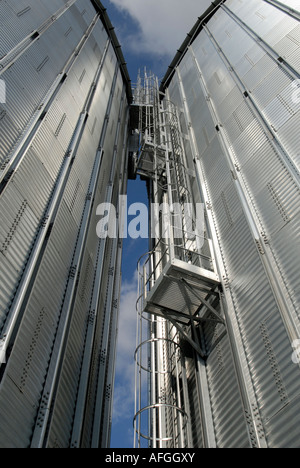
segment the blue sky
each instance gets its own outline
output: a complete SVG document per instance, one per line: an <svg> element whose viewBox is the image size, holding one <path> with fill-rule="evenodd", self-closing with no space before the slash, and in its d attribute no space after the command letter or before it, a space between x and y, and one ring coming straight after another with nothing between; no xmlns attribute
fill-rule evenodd
<svg viewBox="0 0 300 468"><path fill-rule="evenodd" d="M136 82L138 69L146 66L152 70L158 77L162 79L176 52L194 25L197 19L207 8L211 4L211 0L102 0L102 4L106 7L110 18L114 26L124 54L132 81Z"/></svg>
<svg viewBox="0 0 300 468"><path fill-rule="evenodd" d="M143 53L141 47L137 48L135 46L135 40L137 45L139 44L139 36L141 32L140 25L137 19L132 16L128 10L120 7L117 2L115 3L110 0L105 0L101 2L107 9L108 14L117 34L118 39L122 45L122 49L132 83L136 83L139 69L143 70L145 66L158 76L162 78L165 73L169 63L165 64L171 56L171 54L167 58L164 56L158 56L155 49L152 54L151 52ZM123 0L124 5L127 0Z"/></svg>
<svg viewBox="0 0 300 468"><path fill-rule="evenodd" d="M132 82L135 83L139 69L143 70L145 66L161 79L164 75L176 52L199 17L210 4L210 0L145 0L102 0L102 4L107 8L107 12L114 26L122 48ZM136 339L136 314L135 305L137 297L136 267L139 257L148 251L148 241L140 239L134 240L125 238L124 243L122 274L123 278L121 295L119 329L113 418L111 448L132 448L134 435L133 430L134 402L134 355ZM128 200L129 204L136 202L147 203L147 198L145 182L137 181L129 181L128 192Z"/></svg>

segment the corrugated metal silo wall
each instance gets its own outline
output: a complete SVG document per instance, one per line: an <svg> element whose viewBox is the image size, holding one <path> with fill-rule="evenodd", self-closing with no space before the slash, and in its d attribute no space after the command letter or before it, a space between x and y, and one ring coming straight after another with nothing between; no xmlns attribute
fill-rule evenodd
<svg viewBox="0 0 300 468"><path fill-rule="evenodd" d="M256 0L227 0L205 26L189 48L177 69L168 88L172 100L178 103L186 117L195 136L197 149L189 158L191 169L194 169L193 157L199 160L198 167L202 174L210 205L219 252L219 264L233 332L223 340L208 358L207 372L217 445L221 447L241 447L249 445L251 437L248 413L244 412L233 364L234 353L243 352L243 366L250 378L244 384L254 391L253 410L259 423L259 437L266 440L269 447L300 447L300 367L292 361L293 340L299 336L300 286L298 266L300 255L299 129L300 119L299 81L300 65L300 46L299 3ZM200 199L196 182L194 188L195 199ZM238 342L232 343L237 336Z"/></svg>
<svg viewBox="0 0 300 468"><path fill-rule="evenodd" d="M120 190L125 190L119 176L125 173L125 155L124 146L128 105L123 81L114 49L98 13L90 1L36 0L10 0L0 3L1 38L0 42L1 78L6 84L6 102L0 105L0 175L1 179L0 216L0 317L1 343L5 343L7 363L1 367L0 398L0 447L26 447L38 445L50 447L88 446L97 445L101 435L103 446L108 443L109 406L111 399L113 346L109 346L105 337L110 336L113 344L115 337L117 306L113 286L119 287L120 245L118 240L100 241L96 235L96 208L101 202L116 201ZM20 305L15 302L24 283L26 287ZM94 418L95 404L101 408L98 417ZM13 332L7 336L8 323L13 323ZM94 369L89 380L88 372L90 367ZM42 240L43 228L47 231ZM30 265L34 254L35 262Z"/></svg>

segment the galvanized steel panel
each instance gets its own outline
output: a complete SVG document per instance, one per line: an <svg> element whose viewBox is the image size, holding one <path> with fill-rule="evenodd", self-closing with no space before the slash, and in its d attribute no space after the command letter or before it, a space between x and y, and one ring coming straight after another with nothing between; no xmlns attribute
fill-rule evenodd
<svg viewBox="0 0 300 468"><path fill-rule="evenodd" d="M299 54L299 48L300 44L299 39L299 33L300 29L298 24L288 35L287 35L282 38L277 44L275 44L274 48L279 55L280 56L286 60L298 50L298 56Z"/></svg>
<svg viewBox="0 0 300 468"><path fill-rule="evenodd" d="M264 79L270 75L270 73L276 71L278 65L266 53L251 69L247 74L243 76L243 82L248 90L252 92Z"/></svg>
<svg viewBox="0 0 300 468"><path fill-rule="evenodd" d="M6 27L1 28L1 40L0 57L2 57L12 49L23 39L34 31L40 28L44 22L51 19L53 16L66 2L61 0L56 0L49 2L44 0L40 0L38 9L37 10L35 0L29 0L25 1L21 0L10 0L6 2L1 2L0 9L0 23Z"/></svg>
<svg viewBox="0 0 300 468"><path fill-rule="evenodd" d="M76 79L71 71L67 77L62 87L57 94L56 99L57 104L62 111L67 115L67 120L71 125L73 132L79 117L80 113L82 109L82 104L84 100L84 97L81 93L81 101L77 102L74 98L76 94Z"/></svg>
<svg viewBox="0 0 300 468"><path fill-rule="evenodd" d="M18 138L20 134L20 130L14 123L4 106L0 104L0 130L1 128L0 135L0 163L2 171L5 168L6 164L9 159L9 154Z"/></svg>
<svg viewBox="0 0 300 468"><path fill-rule="evenodd" d="M82 30L84 32L87 27L92 21L96 14L95 9L92 4L92 2L87 2L84 0L77 0L77 1L74 6L74 8L72 7L73 14Z"/></svg>
<svg viewBox="0 0 300 468"><path fill-rule="evenodd" d="M20 327L1 384L1 441L4 446L29 446L38 408L42 402L40 400L59 319L83 211L88 196L90 179L98 150L117 60L111 44L94 97L94 99L57 212L47 236L28 299ZM70 141L92 85L107 41L107 33L99 19L92 33L79 53L54 99L31 143L24 153L24 157L1 196L1 207L0 245L2 240L0 275L3 287L0 294L1 326L7 312L38 228L65 159ZM53 21L48 30L23 53L3 75L8 90L6 106L1 106L0 122L2 129L0 164L4 163L11 155L17 143L43 102L44 97L95 17L96 11L91 2L78 0L60 19ZM73 422L73 409L76 401L78 381L86 338L85 331L90 315L89 307L94 280L98 243L95 226L97 220L93 216L85 247L86 252L76 291L77 296L67 339L66 351L50 431L50 446L67 446ZM3 55L66 3L60 0L42 1L40 10L33 14L36 6L29 0L21 13L22 3L12 0L6 13L1 10L0 20L5 19L16 32L13 38L3 36ZM112 101L111 118L105 143L107 161L103 166L102 181L108 179L124 79L119 72L116 92ZM15 400L13 408L4 402L8 394ZM96 193L96 201L101 199L106 186ZM104 274L108 273L109 255ZM23 433L17 434L16 423ZM120 135L126 130L124 125ZM98 361L93 357L96 367ZM120 189L117 182L116 192ZM104 280L102 287L107 288ZM102 317L100 312L100 330Z"/></svg>
<svg viewBox="0 0 300 468"><path fill-rule="evenodd" d="M0 207L1 213L0 236L0 248L1 252L16 270L20 273L23 269L34 240L39 224L38 220L32 211L26 199L10 184L1 196ZM9 288L11 292L15 290L16 285L12 283ZM0 269L5 267L1 264Z"/></svg>
<svg viewBox="0 0 300 468"><path fill-rule="evenodd" d="M300 399L298 395L294 400L290 402L286 405L266 423L267 435L270 448L299 448L299 421L298 417L300 409ZM274 431L274 428L281 426L281 431Z"/></svg>
<svg viewBox="0 0 300 468"><path fill-rule="evenodd" d="M33 425L35 420L35 410L33 407L32 401L29 401L26 395L21 393L19 389L13 381L8 376L6 383L2 388L0 394L0 415L1 419L0 434L1 444L2 448L29 448ZM18 429L16 432L16 421L18 421Z"/></svg>
<svg viewBox="0 0 300 468"><path fill-rule="evenodd" d="M71 8L65 12L61 21L61 29L63 34L60 33L62 37L61 40L64 45L68 44L70 50L74 50L81 40L82 38L82 32L76 23L74 25L74 17Z"/></svg>
<svg viewBox="0 0 300 468"><path fill-rule="evenodd" d="M98 62L100 62L101 58L102 58L106 43L108 36L104 27L101 21L98 21L93 31L92 36L94 39L96 44L92 47L93 52Z"/></svg>
<svg viewBox="0 0 300 468"><path fill-rule="evenodd" d="M7 101L1 121L2 125L10 124L10 120L14 123L9 130L3 127L3 138L6 138L5 144L6 154L11 151L19 138L28 124L30 119L37 110L54 80L60 72L77 44L73 43L69 45L64 39L65 30L64 15L41 36L37 42L33 43L30 47L3 75L7 88ZM94 74L93 66L90 62L87 72L91 77L84 92L87 93ZM73 95L77 95L78 82L74 88ZM75 63L75 70L81 67L80 63ZM82 95L82 99L79 105L81 109L84 98ZM13 129L16 128L16 133L13 138ZM61 44L58 44L57 40L61 40ZM78 62L82 61L79 55Z"/></svg>
<svg viewBox="0 0 300 468"><path fill-rule="evenodd" d="M40 304L45 307L51 315L53 321L53 325L57 324L57 321L59 317L62 300L64 296L65 289L70 270L70 265L66 264L60 250L49 240L45 253L42 260L38 275L36 279L32 293L33 298L36 297ZM28 307L31 305L29 300ZM54 290L56 294L52 294Z"/></svg>
<svg viewBox="0 0 300 468"><path fill-rule="evenodd" d="M281 377L277 370L281 368L281 359L285 360L290 372L298 374L298 369L290 364L288 360L291 356L288 339L279 315L276 311L276 304L262 266L258 259L258 255L248 250L247 257L242 253L249 244L244 237L244 244L239 242L237 231L230 232L231 241L235 243L235 249L228 250L228 247L224 250L230 274L229 278L239 316L240 325L244 336L244 343L250 369L257 393L259 406L263 418L262 425L285 404L288 397L284 386L288 385L288 380ZM280 337L285 340L285 345L280 347L275 343L270 347L270 337L268 333L267 318L273 316L277 329L281 328ZM236 265L237 269L232 270L233 261ZM260 329L261 334L257 333Z"/></svg>
<svg viewBox="0 0 300 468"><path fill-rule="evenodd" d="M249 358L255 362L255 367L253 370L253 378L257 389L259 405L263 421L264 426L280 411L288 405L298 393L299 383L299 370L298 366L293 365L291 361L291 350L289 339L277 313L269 309L269 316L261 317L261 322L247 337L250 353ZM283 429L278 419L277 424L273 424L272 430L274 434L279 432Z"/></svg>
<svg viewBox="0 0 300 468"><path fill-rule="evenodd" d="M93 167L99 144L100 134L98 134L96 138L91 138L90 130L89 130L88 123L85 128L78 148L77 153L72 169L72 174L79 179L85 193L87 194L91 175Z"/></svg>
<svg viewBox="0 0 300 468"><path fill-rule="evenodd" d="M296 11L300 12L300 1L298 0L282 0L281 3L291 8Z"/></svg>
<svg viewBox="0 0 300 468"><path fill-rule="evenodd" d="M278 132L282 126L292 118L299 110L299 106L296 101L293 97L294 89L294 81L290 80L289 85L280 91L277 89L274 94L275 97L273 99L264 110L263 113L264 115L270 123L275 132Z"/></svg>
<svg viewBox="0 0 300 468"><path fill-rule="evenodd" d="M300 208L300 202L298 198L298 189L284 165L268 141L256 152L253 155L241 169L242 176L246 183L249 191L254 199L255 197L254 205L258 206L259 215L262 221L262 225L268 234L282 228ZM265 155L262 160L261 154Z"/></svg>
<svg viewBox="0 0 300 468"><path fill-rule="evenodd" d="M281 127L278 133L279 139L290 156L296 167L299 173L300 167L299 140L300 112L297 112L297 114L293 116L290 120Z"/></svg>
<svg viewBox="0 0 300 468"><path fill-rule="evenodd" d="M2 330L3 325L5 321L10 306L13 299L16 287L21 276L21 272L16 269L4 255L2 251L0 254L0 282L1 286L0 291L0 329Z"/></svg>
<svg viewBox="0 0 300 468"><path fill-rule="evenodd" d="M112 78L111 79L111 83L112 81L114 76L116 64L117 62L116 56L115 56L112 44L110 43L105 62L104 69L105 70L104 73L106 79Z"/></svg>
<svg viewBox="0 0 300 468"><path fill-rule="evenodd" d="M244 411L236 379L228 337L225 337L216 347L209 356L207 362L207 371L213 416L215 427L217 444L218 448L249 448L250 444L249 437L245 421ZM217 330L214 337L218 336ZM226 401L226 407L224 407L224 401Z"/></svg>
<svg viewBox="0 0 300 468"><path fill-rule="evenodd" d="M25 53L28 62L32 67L36 74L38 81L49 88L52 83L65 64L71 53L71 50L69 46L62 47L61 40L62 42L61 36L64 29L60 25L61 19L54 23L52 27L47 30L40 38L39 41L35 42ZM59 50L54 49L54 43L58 49ZM56 34L59 39L55 41Z"/></svg>
<svg viewBox="0 0 300 468"><path fill-rule="evenodd" d="M6 54L16 46L25 36L29 34L31 30L30 25L22 23L13 10L5 3L1 1L0 8L0 13L1 35L0 55L0 59L4 58ZM14 34L10 34L10 31L14 31Z"/></svg>
<svg viewBox="0 0 300 468"><path fill-rule="evenodd" d="M11 182L18 192L22 193L24 197L33 211L37 219L41 220L47 206L49 202L50 196L54 186L54 181L44 166L33 151L29 150L22 164L12 178Z"/></svg>
<svg viewBox="0 0 300 468"><path fill-rule="evenodd" d="M235 70L237 71L238 75L242 77L243 76L248 72L249 72L254 65L265 55L265 52L263 48L259 44L254 42L254 39L253 42L251 46L247 51L243 51L239 62L235 64Z"/></svg>
<svg viewBox="0 0 300 468"><path fill-rule="evenodd" d="M14 446L22 448L28 446L40 401L41 392L50 356L51 346L56 330L60 307L64 292L66 280L68 276L68 269L62 261L61 256L50 241L48 245L40 267L38 278L34 286L14 345L13 352L10 357L1 389L1 399L9 390L11 399L14 403L16 412L11 412L11 419L14 423L14 430L10 428L11 422L6 420L2 421L1 429L8 432L13 439ZM17 431L15 426L16 422L19 429L24 424L23 432ZM11 388L12 379L14 383L15 393ZM5 411L1 404L1 411Z"/></svg>
<svg viewBox="0 0 300 468"><path fill-rule="evenodd" d="M255 119L255 115L251 110L246 102L244 100L236 110L232 113L224 124L224 128L227 135L229 141L233 144L247 129L251 125Z"/></svg>
<svg viewBox="0 0 300 468"><path fill-rule="evenodd" d="M72 316L68 342L66 352L66 356L63 363L62 376L60 380L58 396L55 403L52 423L50 429L48 447L54 447L58 442L60 447L68 447L73 421L78 385L80 374L82 358L86 342L86 329L89 320L93 319L89 308L94 277L94 268L90 256L86 255L83 262L78 287L78 292Z"/></svg>
<svg viewBox="0 0 300 468"><path fill-rule="evenodd" d="M24 128L28 123L34 112L37 110L38 104L47 91L48 90L46 86L41 85L35 94L31 94L32 90L31 86L39 87L39 83L34 74L27 71L26 68L27 59L23 56L9 69L2 75L2 79L6 82L6 100L5 109L18 129L19 135L24 131Z"/></svg>
<svg viewBox="0 0 300 468"><path fill-rule="evenodd" d="M45 302L37 301L33 297L26 311L22 324L15 342L12 356L8 363L6 371L7 376L4 383L4 387L8 378L12 379L21 393L27 396L27 398L31 403L30 413L34 416L36 412L42 390L56 329L51 312L45 304Z"/></svg>
<svg viewBox="0 0 300 468"><path fill-rule="evenodd" d="M51 105L50 109L49 109L45 118L45 122L47 122L49 127L61 145L66 151L69 145L74 131L74 127L79 117L71 106L71 101L69 107L63 108L59 104L60 97L64 90L64 87L58 94L55 101Z"/></svg>
<svg viewBox="0 0 300 468"><path fill-rule="evenodd" d="M252 91L252 95L254 96L255 100L260 108L263 109L268 106L271 101L286 88L288 88L292 80L288 73L279 67L276 67L271 73L264 78Z"/></svg>
<svg viewBox="0 0 300 468"><path fill-rule="evenodd" d="M232 180L232 175L230 169L226 160L218 139L217 135L203 155L201 159L202 164L205 172L205 178L208 185L208 189L212 202L218 199L219 196ZM212 190L211 187L214 187L215 190Z"/></svg>
<svg viewBox="0 0 300 468"><path fill-rule="evenodd" d="M299 216L295 216L293 220L280 231L274 234L271 239L274 255L279 265L280 270L293 303L297 312L299 319L300 317L299 311L300 299L300 291L298 285L298 277L297 260L299 257L299 238L300 234L299 223Z"/></svg>
<svg viewBox="0 0 300 468"><path fill-rule="evenodd" d="M47 170L53 179L56 180L64 160L65 154L65 149L61 145L58 140L51 128L48 122L43 122L40 129L33 142L31 146L32 150L40 160Z"/></svg>
<svg viewBox="0 0 300 468"><path fill-rule="evenodd" d="M227 185L222 186L222 190L220 193L220 195L213 204L213 209L218 215L218 222L219 230L222 235L233 228L235 224L240 217L242 213L242 208L240 203L238 197L235 185L233 180L230 180ZM215 200L215 197L212 198Z"/></svg>
<svg viewBox="0 0 300 468"><path fill-rule="evenodd" d="M170 95L170 99L178 108L182 108L182 102L180 93L180 89L178 81L178 76L177 72L176 72L169 86L168 91Z"/></svg>
<svg viewBox="0 0 300 468"><path fill-rule="evenodd" d="M267 29L263 28L262 35L263 39L269 44L276 50L276 44L286 35L293 31L298 24L296 20L287 15L282 12L281 11L279 16L275 9L273 9L272 14L268 17L270 18L269 25ZM275 18L275 13L276 15L276 21Z"/></svg>
<svg viewBox="0 0 300 468"><path fill-rule="evenodd" d="M297 168L299 161L299 132L299 108L292 98L294 78L264 50L264 46L247 35L247 26L260 36L282 57L289 63L289 57L298 55L298 23L283 12L259 0L247 1L228 0L226 4L246 25L244 29L221 9L208 24L208 28L213 34L233 68L229 74L224 66L220 51L214 47L207 34L201 32L191 46L198 62L218 119L221 123L234 162L247 197L247 202L256 213L258 221L258 230L262 232L280 272L285 294L297 311L299 307L297 260L299 226L298 219L300 205L298 188L295 182L296 174L280 152L261 123L260 116L264 118L283 149ZM258 407L254 409L263 417L261 421L270 446L296 446L297 432L295 420L289 435L287 415L291 415L290 408L298 406L299 382L299 368L291 362L292 347L262 261L263 247L259 250L250 231L249 226L242 209L241 201L235 188L236 182L218 140L217 134L213 135L213 125L205 94L199 86L200 78L195 75L191 54L188 50L179 67L197 141L206 187L212 202L212 210L226 273L226 286L231 292L247 361L245 365L249 368L257 397ZM211 397L216 433L220 446L229 446L242 443L244 439L239 440L239 431L235 432L234 419L241 416L242 408L235 413L234 400L222 397L221 392L226 390L227 374L223 375L220 366L222 362L220 351L214 350L208 361ZM231 76L241 80L257 107L251 106L241 90L234 83ZM223 424L222 419L229 406L232 419ZM240 418L241 431L246 431L246 419ZM211 133L206 131L205 121L211 123ZM285 434L281 441L278 436L283 430ZM175 85L171 83L170 89L173 93ZM282 414L282 428L279 422ZM198 117L196 108L195 101L198 105Z"/></svg>
<svg viewBox="0 0 300 468"><path fill-rule="evenodd" d="M92 82L93 82L97 68L97 64L95 60L90 61L89 57L89 53L91 38L86 44L84 48L81 52L74 65L72 68L72 73L74 73L77 79L77 83L74 91L77 93L77 90L85 96L87 96L89 90Z"/></svg>
<svg viewBox="0 0 300 468"><path fill-rule="evenodd" d="M227 120L227 119L231 112L233 112L240 106L244 99L244 97L237 86L235 86L228 95L224 96L224 98L222 102L218 105L218 115L220 119L221 124L222 123Z"/></svg>
<svg viewBox="0 0 300 468"><path fill-rule="evenodd" d="M65 190L64 194L63 199L67 206L73 218L76 223L77 227L80 226L83 211L85 203L88 193L88 187L82 187L82 183L80 179L74 170L72 170L69 177L68 183Z"/></svg>
<svg viewBox="0 0 300 468"><path fill-rule="evenodd" d="M247 127L233 143L229 142L230 146L230 149L234 154L237 160L241 166L246 163L253 154L260 151L260 149L268 142L268 138L257 119L254 119L251 124ZM248 143L251 141L251 144Z"/></svg>
<svg viewBox="0 0 300 468"><path fill-rule="evenodd" d="M227 2L226 5L260 37L276 51L279 56L283 56L287 62L294 66L295 70L299 71L299 62L293 54L299 55L299 48L300 44L297 39L293 36L294 33L298 34L298 29L299 25L295 19L269 4L262 4L260 0L253 0L246 2L240 2L239 6L234 2ZM294 57L290 61L290 56Z"/></svg>
<svg viewBox="0 0 300 468"><path fill-rule="evenodd" d="M79 83L77 75L76 75L73 66L72 68L68 74L67 81L67 89L68 89L67 93L72 95L71 96L73 101L74 99L75 103L76 104L71 104L72 108L78 109L80 113L87 97L86 93L88 89L86 86L84 90L83 88L79 86ZM60 99L59 103L60 101L61 103L61 97ZM81 72L82 73L83 69Z"/></svg>
<svg viewBox="0 0 300 468"><path fill-rule="evenodd" d="M62 201L55 219L51 233L50 239L60 256L61 261L66 268L70 268L71 266L76 241L78 233L78 226L75 222L69 209L64 201Z"/></svg>

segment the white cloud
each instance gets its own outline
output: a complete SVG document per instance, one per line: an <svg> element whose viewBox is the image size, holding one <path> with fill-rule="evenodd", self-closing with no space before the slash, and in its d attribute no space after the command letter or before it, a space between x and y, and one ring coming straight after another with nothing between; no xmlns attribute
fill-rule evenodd
<svg viewBox="0 0 300 468"><path fill-rule="evenodd" d="M134 31L126 31L126 36L122 41L126 40L127 44L133 52L142 54L149 53L159 56L167 56L171 57L175 55L176 51L180 46L198 18L208 7L212 2L208 0L110 0L117 8L129 14L136 21L138 28Z"/></svg>

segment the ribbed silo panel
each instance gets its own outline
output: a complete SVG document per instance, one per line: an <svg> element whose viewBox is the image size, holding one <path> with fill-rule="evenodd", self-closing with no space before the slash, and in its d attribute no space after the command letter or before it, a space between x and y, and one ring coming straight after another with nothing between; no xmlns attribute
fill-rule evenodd
<svg viewBox="0 0 300 468"><path fill-rule="evenodd" d="M291 5L287 2L277 8L269 2L228 0L218 11L199 34L179 64L179 68L190 118L196 141L204 183L211 202L211 209L225 273L224 287L230 294L238 328L233 331L240 338L246 358L242 363L250 372L251 380L245 382L246 386L253 386L256 402L253 407L260 419L259 430L263 432L269 445L273 447L297 446L296 417L291 416L299 404L299 367L292 362L293 350L287 320L291 319L299 329L298 317L299 305L297 262L299 255L299 151L299 105L293 97L298 70L299 25L293 14L288 15L284 8ZM232 411L227 411L232 399L225 396L227 386L238 385L230 371L232 363L227 342L234 354L235 343L223 339L208 358L207 366L211 405L217 440L220 446L242 446L247 443L246 429L249 418L242 405L238 411L232 400ZM286 311L279 302L273 277L275 277L288 304ZM273 274L267 273L265 266L265 254L273 264ZM174 76L170 85L170 92L178 100ZM260 242L256 242L250 219L254 219ZM240 429L235 431L234 420ZM289 434L289 416L292 429ZM228 373L224 363L226 357Z"/></svg>
<svg viewBox="0 0 300 468"><path fill-rule="evenodd" d="M0 304L1 329L8 324L6 317L13 320L13 331L6 349L7 362L2 370L0 399L1 427L0 446L27 447L31 445L68 446L73 428L78 384L85 347L93 344L93 335L86 344L86 330L90 317L90 307L98 258L101 267L103 259L97 257L99 240L96 235L96 217L94 211L106 189L114 146L122 93L114 93L113 80L117 64L116 49L111 45L107 30L92 2L54 0L50 2L17 2L10 0L1 6L0 18L6 24L0 46L0 59L3 70L1 77L6 83L7 99L0 109L1 143L1 174L6 176L1 187L0 270L1 285ZM102 149L99 145L101 134L103 145L106 130L107 136L104 170L107 174L102 174ZM27 288L24 292L20 306L14 300L26 283ZM48 403L50 388L53 413L50 417L46 410ZM44 440L43 425L49 425L49 440ZM98 178L106 181L101 193L97 185ZM109 126L105 126L110 110L112 119ZM117 86L124 86L120 73ZM97 288L107 288L104 280ZM114 199L120 188L116 183ZM108 108L109 99L113 97L112 106Z"/></svg>

